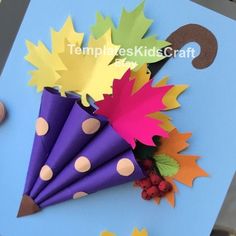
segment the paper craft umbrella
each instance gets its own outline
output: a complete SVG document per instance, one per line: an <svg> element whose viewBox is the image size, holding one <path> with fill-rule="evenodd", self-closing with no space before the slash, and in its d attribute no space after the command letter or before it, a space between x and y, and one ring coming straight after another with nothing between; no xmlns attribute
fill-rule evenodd
<svg viewBox="0 0 236 236"><path fill-rule="evenodd" d="M67 118L60 127L60 133L55 141L50 153L45 154L45 161L36 162L37 155L33 157L34 163L31 159L30 167L36 172L32 180L32 175L28 175L27 182L35 182L30 191L28 185L23 197L18 216L21 216L34 213L40 209L50 205L70 199L79 197L96 192L102 189L139 179L144 178L145 175L137 162L132 150L135 146L135 140L139 140L148 145L155 145L152 139L153 135L168 136L167 132L159 126L160 122L156 119L147 116L147 114L163 110L166 108L162 101L163 98L173 86L151 87L151 81L147 83L140 89L137 92L133 93L134 84L135 80L132 80L130 70L128 70L120 80L114 80L113 87L113 95L104 95L104 100L96 103L99 108L95 113L86 111L87 109L70 97L62 98L63 101L67 100L74 104L69 112L63 114ZM39 129L38 124L36 127L36 139L44 137L49 139L50 132L55 130L49 127L55 121L48 119L52 117L41 112L45 99L48 94L48 90L44 90L40 112L40 116L44 117ZM47 110L50 114L54 114L54 108L52 103ZM33 150L38 149L38 143L34 143ZM35 176L39 177L35 181ZM144 126L140 126L141 122Z"/></svg>
<svg viewBox="0 0 236 236"><path fill-rule="evenodd" d="M191 183L193 177L206 176L205 172L199 169L195 163L196 158L192 159L192 167L196 169L194 175L187 178L182 177L186 171L192 171L184 169L187 165L180 160L178 154L182 149L177 150L177 154L171 152L169 157L162 153L158 153L159 141L168 140L169 134L172 139L174 127L169 118L163 111L178 108L179 104L176 98L188 87L184 85L167 85L167 77L153 86L147 64L165 59L163 55L152 58L129 57L128 60L134 59L138 62L137 67L129 69L126 59L117 55L120 46L114 44L119 44L125 47L145 44L149 49L153 46L157 49L161 49L170 44L165 41L160 41L153 37L144 37L152 22L143 16L143 3L132 12L123 12L119 27L116 29L110 18L103 19L102 15L98 15L97 23L93 28L94 36L90 37L88 46L93 49L109 47L115 51L115 55L106 55L102 54L97 57L89 55L75 55L70 53L67 43L81 47L83 34L75 32L70 16L60 32L52 31L52 48L50 52L42 42L37 45L27 42L29 52L26 59L37 68L31 72L32 76L31 85L36 85L39 91L43 90L39 115L36 124L36 132L24 191L18 215L23 216L35 213L45 207L71 199L77 199L107 188L136 180L143 189L142 197L147 200L155 197L156 201L165 194L167 199L173 198L175 186L166 181L169 174L174 179L181 179L183 183L187 184ZM212 50L207 50L202 43L203 37L196 37L188 33L188 39L176 40L175 36L182 38L184 30L177 31L170 40L178 42L175 46L179 48L185 42L197 38L207 55L205 62L197 66L202 68L208 65L214 59L216 50L214 38L208 31L207 38L213 42ZM145 27L139 28L135 23L138 18ZM133 27L132 34L128 34L127 26ZM95 106L90 106L91 100L95 101ZM206 33L205 29L200 29L200 33ZM133 42L126 42L127 37ZM148 160L141 160L146 155ZM155 171L153 163L154 159L156 164ZM115 64L117 59L120 64ZM154 153L158 156L153 158ZM163 146L161 150L166 150Z"/></svg>

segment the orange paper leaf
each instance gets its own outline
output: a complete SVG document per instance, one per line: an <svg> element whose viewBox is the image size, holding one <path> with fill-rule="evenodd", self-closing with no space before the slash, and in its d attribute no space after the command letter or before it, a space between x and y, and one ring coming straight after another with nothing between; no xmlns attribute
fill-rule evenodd
<svg viewBox="0 0 236 236"><path fill-rule="evenodd" d="M208 175L205 171L198 166L197 161L199 157L191 155L184 155L180 153L182 151L186 149L189 145L186 141L191 137L191 133L187 133L183 134L179 133L177 129L173 129L169 134L169 138L161 138L161 144L156 154L158 155L163 154L167 155L174 159L179 163L180 167L180 168L177 174L170 178L166 178L166 180L172 183L173 187L173 188L172 192L171 192L164 197L166 197L168 202L173 206L175 205L175 193L177 189L176 185L174 184L174 180L178 181L190 187L194 186L193 185L193 181L198 177L207 177Z"/></svg>

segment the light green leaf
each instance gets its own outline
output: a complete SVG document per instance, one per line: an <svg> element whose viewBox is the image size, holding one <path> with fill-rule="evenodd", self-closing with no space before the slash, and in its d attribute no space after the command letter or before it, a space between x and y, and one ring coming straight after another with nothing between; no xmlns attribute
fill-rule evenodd
<svg viewBox="0 0 236 236"><path fill-rule="evenodd" d="M115 26L110 17L104 17L99 13L97 13L97 19L96 23L92 28L92 32L95 38L98 38L102 35L110 28L112 32L112 42L117 45L126 50L125 56L120 54L118 58L126 58L127 61L132 62L136 62L138 65L137 69L141 66L146 63L153 63L164 59L164 57L157 53L161 49L171 44L170 43L156 39L156 36L144 37L150 27L153 21L148 19L144 16L144 1L138 7L131 12L127 12L124 8L121 17L120 22L118 27ZM132 49L132 54L127 52Z"/></svg>
<svg viewBox="0 0 236 236"><path fill-rule="evenodd" d="M160 154L162 155L158 155L154 156L155 162L155 163L157 167L160 172L160 174L164 177L171 177L177 174L180 168L179 163L175 160L169 156L164 154Z"/></svg>

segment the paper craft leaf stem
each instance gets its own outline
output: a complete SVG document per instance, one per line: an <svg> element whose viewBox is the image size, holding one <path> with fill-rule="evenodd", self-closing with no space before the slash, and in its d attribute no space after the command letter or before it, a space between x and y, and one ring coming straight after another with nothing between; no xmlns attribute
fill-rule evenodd
<svg viewBox="0 0 236 236"><path fill-rule="evenodd" d="M113 85L113 95L104 95L104 100L95 103L99 108L96 113L104 116L108 119L114 129L134 148L135 146L135 141L138 140L144 144L152 146L155 145L152 138L157 135L167 137L168 133L160 127L161 122L150 117L148 115L156 111L160 111L166 108L162 101L162 100L165 95L173 86L151 87L152 80L147 83L139 90L135 93L132 93L133 90L134 80L130 80L130 69L124 75L121 80L114 80Z"/></svg>
<svg viewBox="0 0 236 236"><path fill-rule="evenodd" d="M112 32L112 41L114 44L121 45L122 49L129 50L131 49L135 52L135 48L140 48L140 53L134 53L131 54L127 53L124 55L119 55L119 58L125 58L131 62L135 62L138 64L138 68L146 63L151 63L159 61L165 58L160 54L150 55L150 53L145 53L145 49L147 51L155 48L155 52L171 44L167 43L169 42L157 40L155 35L146 37L145 36L153 21L148 19L144 16L144 1L131 12L127 12L124 8L120 20L118 27L115 26L110 17L104 17L99 13L97 13L97 20L96 24L92 28L92 32L96 39L100 37L110 28Z"/></svg>

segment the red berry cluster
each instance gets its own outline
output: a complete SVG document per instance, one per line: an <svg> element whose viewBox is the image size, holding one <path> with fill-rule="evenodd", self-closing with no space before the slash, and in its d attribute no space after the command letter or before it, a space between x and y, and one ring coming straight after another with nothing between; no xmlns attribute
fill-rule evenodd
<svg viewBox="0 0 236 236"><path fill-rule="evenodd" d="M156 173L153 160L149 159L146 159L142 161L141 164L143 168L146 172L148 176L148 177L145 178L137 181L135 183L143 189L142 194L142 198L146 200L150 200L155 197L163 198L165 195L166 194L172 190L172 185L167 181L166 181L160 176Z"/></svg>

